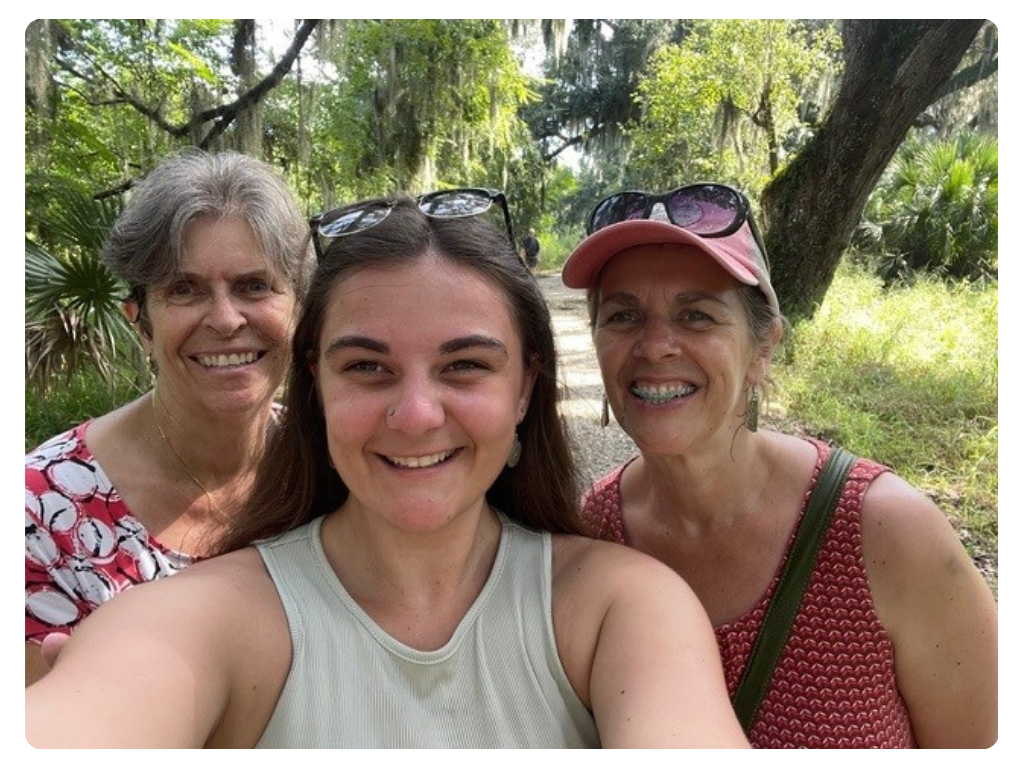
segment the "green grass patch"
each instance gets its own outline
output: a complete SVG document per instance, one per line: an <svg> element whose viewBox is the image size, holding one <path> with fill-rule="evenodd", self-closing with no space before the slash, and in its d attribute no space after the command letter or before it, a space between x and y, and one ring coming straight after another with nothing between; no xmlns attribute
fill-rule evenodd
<svg viewBox="0 0 1024 768"><path fill-rule="evenodd" d="M959 524L970 549L996 552L998 524L998 287L951 286L934 279L919 278L912 287L883 289L879 280L856 266L843 263L817 316L795 327L773 370L777 387L772 399L778 418L799 423L803 429L888 465L935 500Z"/></svg>
<svg viewBox="0 0 1024 768"><path fill-rule="evenodd" d="M43 396L27 385L25 391L25 448L26 452L48 439L88 419L102 415L137 397L143 391L131 381L131 376L118 377L117 383L112 387L105 383L96 371L84 368L66 381L55 382Z"/></svg>

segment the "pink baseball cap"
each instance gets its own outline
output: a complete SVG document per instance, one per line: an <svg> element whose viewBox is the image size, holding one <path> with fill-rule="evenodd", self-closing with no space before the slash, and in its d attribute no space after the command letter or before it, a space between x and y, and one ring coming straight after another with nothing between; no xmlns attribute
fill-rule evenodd
<svg viewBox="0 0 1024 768"><path fill-rule="evenodd" d="M590 288L595 284L602 269L612 257L625 250L636 246L669 244L691 246L712 258L731 275L744 284L759 287L777 316L781 314L777 296L770 282L766 262L746 220L733 234L722 237L703 237L664 220L648 219L637 219L618 222L602 228L590 235L571 253L562 270L562 281L569 288Z"/></svg>

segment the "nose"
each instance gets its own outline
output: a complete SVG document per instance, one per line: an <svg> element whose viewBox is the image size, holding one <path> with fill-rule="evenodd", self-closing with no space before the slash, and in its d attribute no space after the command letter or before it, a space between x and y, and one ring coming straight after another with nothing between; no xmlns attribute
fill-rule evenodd
<svg viewBox="0 0 1024 768"><path fill-rule="evenodd" d="M445 410L440 394L432 383L418 377L405 380L388 406L386 413L386 422L389 428L412 435L421 435L444 424L445 420Z"/></svg>
<svg viewBox="0 0 1024 768"><path fill-rule="evenodd" d="M679 338L672 325L667 319L652 317L647 320L642 327L640 337L634 349L634 355L653 361L662 360L679 354L680 350Z"/></svg>
<svg viewBox="0 0 1024 768"><path fill-rule="evenodd" d="M247 322L247 318L238 303L238 299L230 293L217 291L213 293L205 320L205 324L221 335L227 337L234 336Z"/></svg>

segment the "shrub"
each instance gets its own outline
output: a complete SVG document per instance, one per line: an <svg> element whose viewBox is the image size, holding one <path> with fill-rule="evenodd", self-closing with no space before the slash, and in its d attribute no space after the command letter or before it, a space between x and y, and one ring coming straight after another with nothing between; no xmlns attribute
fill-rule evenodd
<svg viewBox="0 0 1024 768"><path fill-rule="evenodd" d="M962 134L950 140L909 139L903 146L881 179L867 206L864 219L855 241L858 247L872 251L880 274L888 284L925 271L956 279L988 279L996 277L998 264L998 145L996 140L971 134Z"/></svg>

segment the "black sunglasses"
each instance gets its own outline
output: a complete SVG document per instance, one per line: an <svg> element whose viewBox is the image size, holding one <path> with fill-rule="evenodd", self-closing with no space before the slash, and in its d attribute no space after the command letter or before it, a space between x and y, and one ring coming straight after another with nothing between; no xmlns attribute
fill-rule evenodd
<svg viewBox="0 0 1024 768"><path fill-rule="evenodd" d="M487 212L495 202L501 208L510 242L514 251L515 243L511 219L505 194L497 190L480 188L460 188L432 192L415 198L419 209L424 215L435 218L458 218L478 215ZM361 232L383 221L394 207L394 203L385 199L358 202L323 213L310 219L314 247L318 260L323 258L321 238L330 239Z"/></svg>
<svg viewBox="0 0 1024 768"><path fill-rule="evenodd" d="M670 223L704 238L726 237L734 233L747 221L767 268L769 264L767 251L753 215L749 201L744 194L729 186L716 183L701 183L681 187L662 194L654 194L638 191L624 191L606 197L595 206L587 223L588 235L613 224L625 221L649 218L655 205L661 202Z"/></svg>

